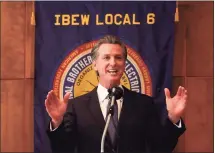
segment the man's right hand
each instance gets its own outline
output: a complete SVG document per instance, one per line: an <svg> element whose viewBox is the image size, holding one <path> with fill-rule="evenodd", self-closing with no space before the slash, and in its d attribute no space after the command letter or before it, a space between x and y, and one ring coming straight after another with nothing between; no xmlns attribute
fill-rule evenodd
<svg viewBox="0 0 215 153"><path fill-rule="evenodd" d="M59 126L63 120L63 117L66 111L69 97L70 97L70 93L66 93L64 96L63 100L61 102L59 99L56 95L52 89L47 95L47 97L45 101L45 104L46 110L51 118L53 120L51 121L54 127L55 128Z"/></svg>

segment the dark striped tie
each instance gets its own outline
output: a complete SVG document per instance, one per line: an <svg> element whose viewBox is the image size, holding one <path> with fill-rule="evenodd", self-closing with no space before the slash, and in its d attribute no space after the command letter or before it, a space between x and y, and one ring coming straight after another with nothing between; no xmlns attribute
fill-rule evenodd
<svg viewBox="0 0 215 153"><path fill-rule="evenodd" d="M112 143L114 146L116 142L117 129L118 123L118 109L117 102L115 102L115 104L113 106L111 111L112 115L110 119L110 123L108 128L108 132ZM108 108L110 108L110 103L109 106Z"/></svg>

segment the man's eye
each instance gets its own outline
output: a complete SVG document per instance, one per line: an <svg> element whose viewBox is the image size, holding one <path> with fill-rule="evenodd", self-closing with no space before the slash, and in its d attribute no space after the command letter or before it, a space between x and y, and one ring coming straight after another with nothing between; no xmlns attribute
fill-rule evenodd
<svg viewBox="0 0 215 153"><path fill-rule="evenodd" d="M115 58L120 60L124 58L121 56L118 56Z"/></svg>
<svg viewBox="0 0 215 153"><path fill-rule="evenodd" d="M109 58L110 57L107 56L103 57L103 59L108 60Z"/></svg>

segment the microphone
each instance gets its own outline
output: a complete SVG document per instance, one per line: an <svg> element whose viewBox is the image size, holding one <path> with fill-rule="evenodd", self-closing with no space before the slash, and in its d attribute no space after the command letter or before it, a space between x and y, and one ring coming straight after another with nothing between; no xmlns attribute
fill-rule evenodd
<svg viewBox="0 0 215 153"><path fill-rule="evenodd" d="M107 110L108 114L107 112L107 116L110 112L113 117L114 112L113 111L114 104L116 100L120 99L123 95L123 90L119 87L114 87L110 89L108 89L109 95L110 100L111 98L111 102L114 102L110 104L109 110Z"/></svg>
<svg viewBox="0 0 215 153"><path fill-rule="evenodd" d="M118 87L114 87L109 89L108 90L110 97L115 96L115 100L116 100L120 99L123 95L123 91L122 88Z"/></svg>
<svg viewBox="0 0 215 153"><path fill-rule="evenodd" d="M110 89L108 89L109 95L110 99L111 97L111 103L109 111L108 109L107 119L103 133L101 143L101 153L104 153L104 147L105 139L107 132L110 121L110 119L113 114L114 113L112 108L113 108L115 101L119 99L123 96L123 90L119 87L114 87Z"/></svg>

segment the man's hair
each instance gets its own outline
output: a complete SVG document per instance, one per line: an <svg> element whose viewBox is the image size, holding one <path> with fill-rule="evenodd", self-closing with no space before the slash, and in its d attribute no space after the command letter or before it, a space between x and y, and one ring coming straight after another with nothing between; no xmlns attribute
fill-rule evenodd
<svg viewBox="0 0 215 153"><path fill-rule="evenodd" d="M97 41L97 42L94 46L91 51L91 57L93 62L98 56L98 52L99 48L102 44L116 44L120 45L123 50L123 52L125 60L127 59L127 49L125 45L118 37L110 35L107 35L105 36Z"/></svg>

